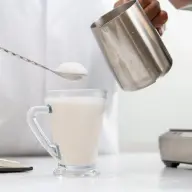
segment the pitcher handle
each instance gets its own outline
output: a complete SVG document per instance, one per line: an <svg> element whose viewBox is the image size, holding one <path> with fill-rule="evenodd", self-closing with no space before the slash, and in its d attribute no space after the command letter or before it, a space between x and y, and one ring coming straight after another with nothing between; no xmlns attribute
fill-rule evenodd
<svg viewBox="0 0 192 192"><path fill-rule="evenodd" d="M60 161L61 160L61 156L59 148L59 146L52 143L49 139L45 134L42 129L37 120L37 116L41 114L47 114L52 113L52 110L51 106L47 105L48 106L37 106L30 108L27 114L27 122L33 133L37 139L45 149L52 157L58 161Z"/></svg>

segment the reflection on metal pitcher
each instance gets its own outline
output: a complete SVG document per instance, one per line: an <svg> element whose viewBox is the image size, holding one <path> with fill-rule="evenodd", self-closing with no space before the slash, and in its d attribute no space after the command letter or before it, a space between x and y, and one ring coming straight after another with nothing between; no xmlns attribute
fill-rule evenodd
<svg viewBox="0 0 192 192"><path fill-rule="evenodd" d="M172 64L172 59L158 33L156 29L152 25L148 19L140 5L137 1L133 0L123 5L118 7L101 17L98 21L94 22L91 26L92 31L106 59L109 66L120 85L122 89L130 91L138 90L146 87L154 83L160 76L164 76L171 68Z"/></svg>

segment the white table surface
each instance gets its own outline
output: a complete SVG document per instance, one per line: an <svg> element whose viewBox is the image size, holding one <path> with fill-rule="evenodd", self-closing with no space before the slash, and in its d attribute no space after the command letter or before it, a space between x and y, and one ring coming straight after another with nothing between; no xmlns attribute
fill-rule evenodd
<svg viewBox="0 0 192 192"><path fill-rule="evenodd" d="M53 176L52 172L56 165L55 161L50 158L8 158L12 160L18 160L22 163L34 166L34 170L32 172L11 174L0 174L0 192L11 192L15 191L22 192L130 192L151 191L155 192L168 191L172 192L179 191L192 191L192 166L183 165L176 169L169 169L165 168L160 159L158 154L146 154L127 154L115 156L103 156L99 158L98 164L101 174L98 178L64 178L60 179Z"/></svg>

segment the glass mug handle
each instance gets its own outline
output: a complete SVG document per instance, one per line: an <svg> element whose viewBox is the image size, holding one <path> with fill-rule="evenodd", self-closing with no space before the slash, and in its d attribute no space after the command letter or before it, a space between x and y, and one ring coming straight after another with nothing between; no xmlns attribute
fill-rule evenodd
<svg viewBox="0 0 192 192"><path fill-rule="evenodd" d="M58 161L62 160L61 159L61 156L59 148L59 146L52 143L45 134L41 128L37 120L37 116L41 114L47 114L52 113L52 109L51 106L47 105L48 106L37 106L30 108L28 112L27 113L27 122L33 133L37 139L45 149L52 157Z"/></svg>

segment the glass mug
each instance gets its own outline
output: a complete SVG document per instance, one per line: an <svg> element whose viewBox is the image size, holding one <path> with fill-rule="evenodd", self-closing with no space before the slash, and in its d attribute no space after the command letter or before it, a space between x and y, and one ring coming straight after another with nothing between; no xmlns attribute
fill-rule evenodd
<svg viewBox="0 0 192 192"><path fill-rule="evenodd" d="M58 163L58 168L54 171L54 175L59 176L75 176L79 177L86 176L95 176L99 173L96 169L96 162L98 154L98 146L99 138L101 131L103 120L103 116L105 105L106 95L105 91L90 89L86 90L57 90L49 91L45 100L46 106L37 106L30 108L27 114L27 121L29 126L34 134L38 140L42 145L48 152ZM53 143L47 138L40 126L37 120L37 116L41 114L50 114L50 122L53 139Z"/></svg>

